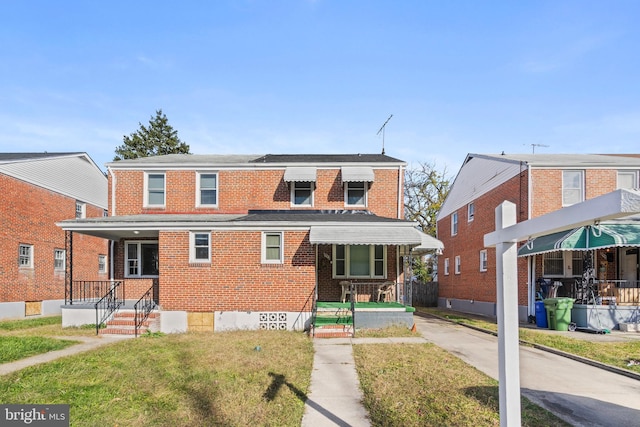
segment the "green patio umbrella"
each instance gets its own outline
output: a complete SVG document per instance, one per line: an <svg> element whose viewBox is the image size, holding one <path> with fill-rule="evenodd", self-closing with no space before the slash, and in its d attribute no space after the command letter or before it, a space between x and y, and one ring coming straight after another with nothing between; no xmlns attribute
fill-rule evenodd
<svg viewBox="0 0 640 427"><path fill-rule="evenodd" d="M636 247L640 246L640 223L637 221L624 221L616 222L612 221L596 225L589 225L547 235L538 237L527 242L519 249L518 256L527 256L562 250L568 250L572 251L601 249L613 247Z"/></svg>

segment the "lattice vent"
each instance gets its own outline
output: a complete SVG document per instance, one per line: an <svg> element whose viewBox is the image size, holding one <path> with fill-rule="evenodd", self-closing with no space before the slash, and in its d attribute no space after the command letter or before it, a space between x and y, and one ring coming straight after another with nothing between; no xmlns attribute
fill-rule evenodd
<svg viewBox="0 0 640 427"><path fill-rule="evenodd" d="M263 330L287 330L287 313L275 313L272 312L268 313L259 313L259 328Z"/></svg>

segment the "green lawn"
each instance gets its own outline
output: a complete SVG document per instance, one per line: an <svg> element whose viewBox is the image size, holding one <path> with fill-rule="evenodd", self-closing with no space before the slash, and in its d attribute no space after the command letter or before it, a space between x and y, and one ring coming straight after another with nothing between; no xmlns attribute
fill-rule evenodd
<svg viewBox="0 0 640 427"><path fill-rule="evenodd" d="M416 427L421 426L499 426L499 397L498 382L463 362L455 356L431 344L363 344L354 346L354 355L366 406L374 426ZM522 398L522 426L568 426L564 422L545 410Z"/></svg>
<svg viewBox="0 0 640 427"><path fill-rule="evenodd" d="M70 404L71 425L83 426L123 425L130 426L242 426L249 425L300 426L312 368L313 354L312 342L302 333L279 331L245 331L241 332L163 335L121 341L94 350L25 369L0 378L0 401L16 403Z"/></svg>
<svg viewBox="0 0 640 427"><path fill-rule="evenodd" d="M10 362L39 354L61 349L77 343L77 341L65 340L34 336L30 337L0 336L0 363L5 363Z"/></svg>

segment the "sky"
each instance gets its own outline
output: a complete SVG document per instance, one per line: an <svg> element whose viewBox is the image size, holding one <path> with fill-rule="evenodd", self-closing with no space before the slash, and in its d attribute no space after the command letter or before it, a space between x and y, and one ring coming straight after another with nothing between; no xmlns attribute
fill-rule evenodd
<svg viewBox="0 0 640 427"><path fill-rule="evenodd" d="M101 169L114 158L116 147L161 109L193 154L327 154L382 153L403 160L413 168L425 163L454 176L468 153L639 153L640 127L640 1L547 0L523 1L337 0L95 1L3 0L0 16L0 152L86 152Z"/></svg>

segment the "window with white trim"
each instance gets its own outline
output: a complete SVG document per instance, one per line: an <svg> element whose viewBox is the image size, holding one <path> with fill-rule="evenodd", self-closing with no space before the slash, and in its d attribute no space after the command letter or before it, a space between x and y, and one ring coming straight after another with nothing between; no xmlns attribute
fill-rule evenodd
<svg viewBox="0 0 640 427"><path fill-rule="evenodd" d="M636 171L618 171L617 176L617 189L638 189L638 175Z"/></svg>
<svg viewBox="0 0 640 427"><path fill-rule="evenodd" d="M98 255L98 273L106 273L107 271L107 259L106 255Z"/></svg>
<svg viewBox="0 0 640 427"><path fill-rule="evenodd" d="M150 241L130 241L125 243L125 277L157 277L159 273L159 258L158 243Z"/></svg>
<svg viewBox="0 0 640 427"><path fill-rule="evenodd" d="M211 262L211 234L208 232L190 232L190 250L189 261L195 263L206 263Z"/></svg>
<svg viewBox="0 0 640 427"><path fill-rule="evenodd" d="M444 261L444 275L449 275L450 265L450 263L449 258L445 258Z"/></svg>
<svg viewBox="0 0 640 427"><path fill-rule="evenodd" d="M216 207L218 204L217 192L218 194L218 174L210 172L199 172L197 175L197 205L203 207Z"/></svg>
<svg viewBox="0 0 640 427"><path fill-rule="evenodd" d="M582 170L564 170L562 173L562 206L569 206L584 201L584 175Z"/></svg>
<svg viewBox="0 0 640 427"><path fill-rule="evenodd" d="M314 182L291 182L291 206L313 206L313 198Z"/></svg>
<svg viewBox="0 0 640 427"><path fill-rule="evenodd" d="M475 212L475 206L474 202L472 202L467 205L468 216L467 214L468 223L474 220Z"/></svg>
<svg viewBox="0 0 640 427"><path fill-rule="evenodd" d="M165 173L152 173L146 173L145 186L145 206L150 206L165 207Z"/></svg>
<svg viewBox="0 0 640 427"><path fill-rule="evenodd" d="M76 201L75 219L79 219L86 218L86 204L82 202Z"/></svg>
<svg viewBox="0 0 640 427"><path fill-rule="evenodd" d="M461 261L460 256L456 256L454 260L454 273L456 274L460 274L461 272Z"/></svg>
<svg viewBox="0 0 640 427"><path fill-rule="evenodd" d="M488 261L487 255L487 251L486 249L480 251L480 271L483 272L487 271Z"/></svg>
<svg viewBox="0 0 640 427"><path fill-rule="evenodd" d="M451 215L451 235L453 236L457 235L458 231L458 214L457 212L453 212Z"/></svg>
<svg viewBox="0 0 640 427"><path fill-rule="evenodd" d="M65 250L61 249L54 249L54 270L57 271L64 271L65 269L65 265L66 255Z"/></svg>
<svg viewBox="0 0 640 427"><path fill-rule="evenodd" d="M367 206L367 182L347 182L344 184L345 190L345 205L350 206Z"/></svg>
<svg viewBox="0 0 640 427"><path fill-rule="evenodd" d="M386 255L387 251L386 246L380 245L333 245L333 277L338 278L386 278L387 274L387 268Z"/></svg>
<svg viewBox="0 0 640 427"><path fill-rule="evenodd" d="M543 276L554 276L558 277L564 275L564 257L562 251L553 251L555 252L543 253Z"/></svg>
<svg viewBox="0 0 640 427"><path fill-rule="evenodd" d="M33 245L19 244L19 267L24 268L33 268Z"/></svg>
<svg viewBox="0 0 640 427"><path fill-rule="evenodd" d="M283 255L284 249L283 232L262 232L262 263L269 264L281 264L285 261Z"/></svg>

